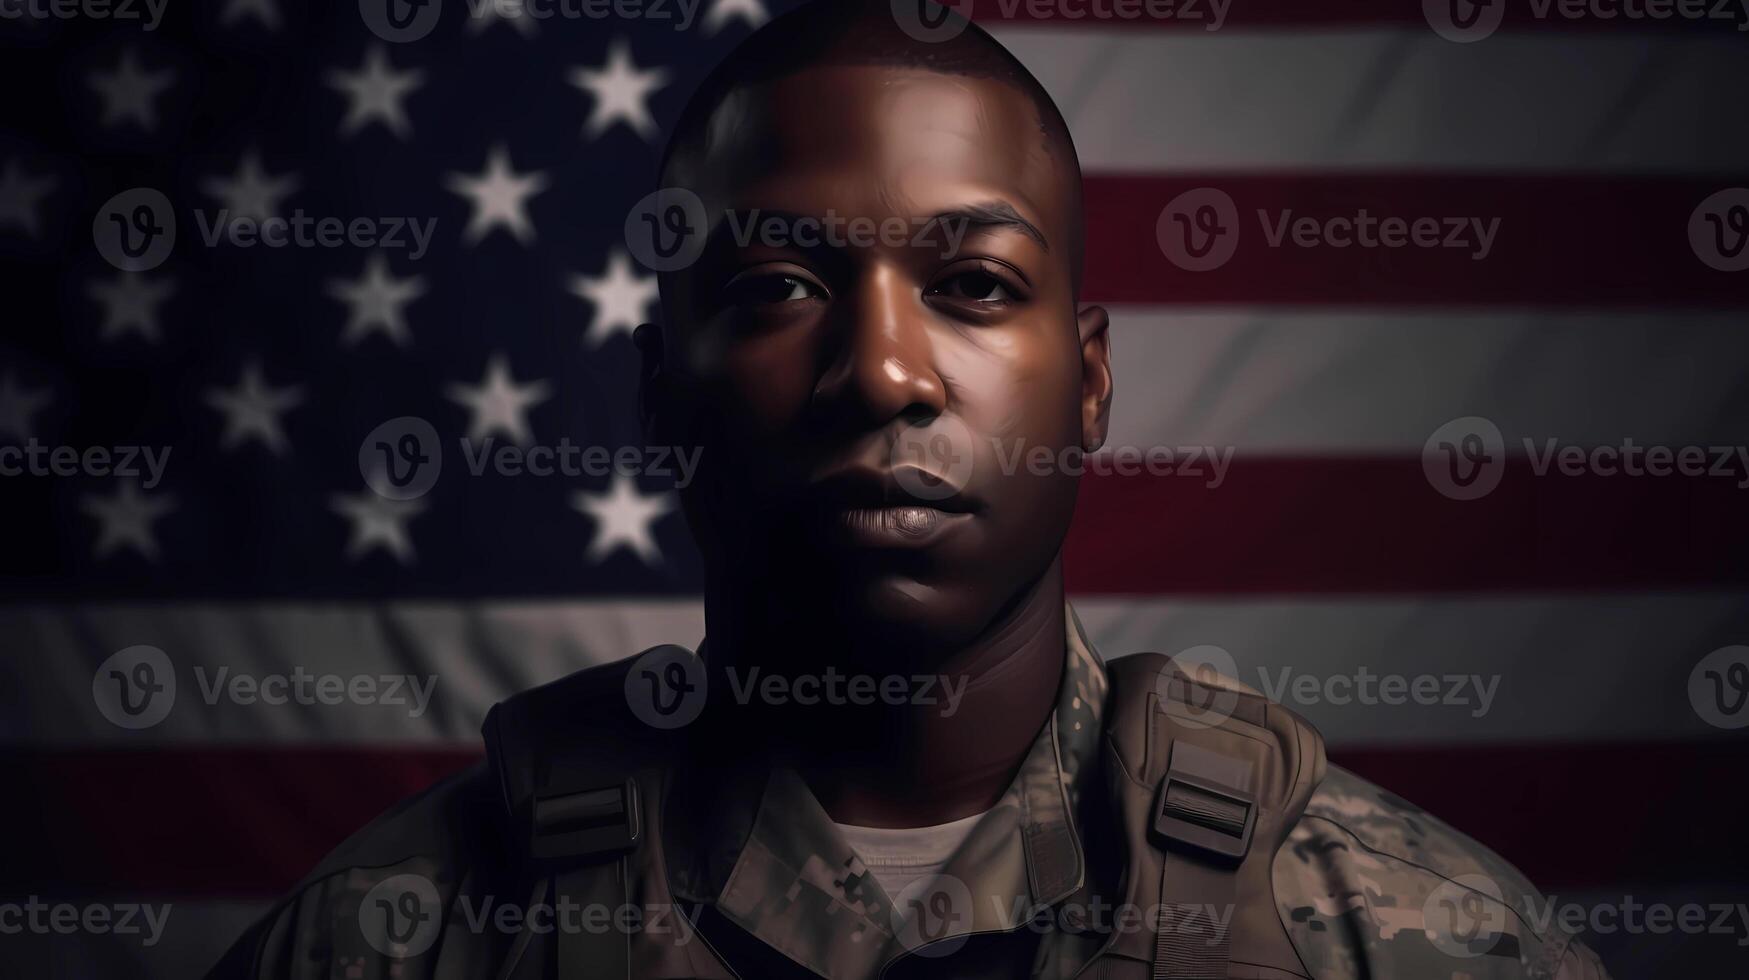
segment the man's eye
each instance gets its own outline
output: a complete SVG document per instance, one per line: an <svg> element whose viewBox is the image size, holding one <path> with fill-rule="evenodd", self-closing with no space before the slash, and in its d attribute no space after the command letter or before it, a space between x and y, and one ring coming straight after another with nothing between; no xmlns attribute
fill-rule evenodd
<svg viewBox="0 0 1749 980"><path fill-rule="evenodd" d="M971 271L951 276L931 289L932 294L952 299L982 303L1004 303L1015 299L1004 283L994 275L981 271Z"/></svg>
<svg viewBox="0 0 1749 980"><path fill-rule="evenodd" d="M818 296L818 290L810 282L797 276L781 275L766 275L741 279L731 283L726 289L726 300L729 305L741 307L763 306L807 300Z"/></svg>

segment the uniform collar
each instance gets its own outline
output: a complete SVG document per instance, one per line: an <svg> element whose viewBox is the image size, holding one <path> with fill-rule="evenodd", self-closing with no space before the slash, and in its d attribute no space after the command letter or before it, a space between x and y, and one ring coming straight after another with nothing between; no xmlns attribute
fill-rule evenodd
<svg viewBox="0 0 1749 980"><path fill-rule="evenodd" d="M910 895L901 895L901 912L853 852L800 777L786 768L714 780L717 790L687 808L696 814L685 827L670 826L668 850L678 858L669 864L674 892L682 900L709 904L744 930L820 976L855 978L875 977L882 967L918 944L918 925L906 918ZM948 926L929 938L942 940L958 934L1009 931L1025 924L1035 911L1064 900L1083 884L1086 861L1075 819L1081 793L1094 785L1107 677L1072 608L1066 609L1066 664L1055 707L1004 796L979 822L945 870L949 880L964 883L966 901L954 903Z"/></svg>

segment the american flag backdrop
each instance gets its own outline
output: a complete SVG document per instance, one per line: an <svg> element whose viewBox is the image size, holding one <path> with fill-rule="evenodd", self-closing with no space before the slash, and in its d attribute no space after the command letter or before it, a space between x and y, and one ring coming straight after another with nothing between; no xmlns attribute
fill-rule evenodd
<svg viewBox="0 0 1749 980"><path fill-rule="evenodd" d="M661 475L474 473L460 440L605 452L640 446L631 327L655 314L655 277L632 258L623 229L687 95L718 57L787 3L765 0L635 3L331 0L0 0L0 284L1 463L0 624L0 904L75 907L79 927L0 928L0 975L194 976L326 851L386 806L476 759L485 709L511 692L663 642L699 642L701 567ZM1313 719L1334 758L1480 838L1587 919L1591 943L1618 977L1744 976L1749 963L1749 794L1749 600L1749 197L1749 8L1709 0L1660 19L1657 3L1428 0L1054 0L965 4L1046 84L1069 122L1087 175L1087 299L1111 307L1117 391L1105 470L1088 476L1066 554L1073 601L1105 656L1218 646L1244 679ZM445 454L430 492L401 500L372 491L361 457L423 423ZM1703 930L1625 928L1621 911L1638 903L1731 909ZM278 246L213 230L216 220L306 216L309 243ZM162 710L119 711L114 676L153 678ZM135 902L168 912L151 935L112 927ZM1171 472L1117 467L1128 449L1172 451ZM177 229L165 255L117 254L167 229ZM402 28L384 10L436 19Z"/></svg>

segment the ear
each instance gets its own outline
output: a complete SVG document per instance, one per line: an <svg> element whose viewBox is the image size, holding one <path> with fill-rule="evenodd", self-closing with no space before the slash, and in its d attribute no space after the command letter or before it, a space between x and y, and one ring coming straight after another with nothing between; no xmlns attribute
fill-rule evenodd
<svg viewBox="0 0 1749 980"><path fill-rule="evenodd" d="M1110 363L1109 316L1103 307L1095 305L1083 308L1077 317L1077 323L1082 363L1082 447L1090 453L1104 444L1108 432L1109 413L1114 387Z"/></svg>

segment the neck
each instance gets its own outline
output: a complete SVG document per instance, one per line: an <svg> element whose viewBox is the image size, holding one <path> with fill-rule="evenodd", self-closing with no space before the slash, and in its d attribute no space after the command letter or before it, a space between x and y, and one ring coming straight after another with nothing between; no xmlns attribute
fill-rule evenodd
<svg viewBox="0 0 1749 980"><path fill-rule="evenodd" d="M799 637L793 621L774 636L750 623L746 602L706 602L713 685L736 683L747 692L755 664L761 679L783 674L796 696L803 694L798 678L837 675L840 690L850 691L853 677L873 677L861 703L796 704L797 697L777 705L757 696L734 708L736 731L758 735L769 753L796 767L833 821L859 826L916 827L948 822L988 810L1002 797L1054 708L1065 661L1065 612L1060 560L974 639L921 666L895 657L886 668L835 662L822 655L847 648L838 638L856 632L853 624L822 624ZM885 697L881 683L903 686L905 696Z"/></svg>

